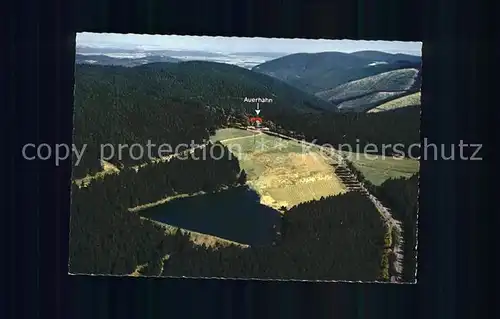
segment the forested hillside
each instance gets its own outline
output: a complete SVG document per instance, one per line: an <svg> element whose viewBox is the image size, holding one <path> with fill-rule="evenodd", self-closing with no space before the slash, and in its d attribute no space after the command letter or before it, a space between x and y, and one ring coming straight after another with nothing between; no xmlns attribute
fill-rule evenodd
<svg viewBox="0 0 500 319"><path fill-rule="evenodd" d="M131 68L111 66L76 65L74 136L74 142L79 149L87 143L87 149L79 166L75 167L74 178L80 178L100 170L99 153L99 145L109 143L113 145L138 143L144 146L149 142L158 145L166 143L174 147L182 143L201 143L218 128L235 121L242 121L245 113L254 113L255 103L243 103L244 97L268 97L273 99L272 106L266 109L266 114L278 116L283 113L298 112L315 112L320 109L333 107L326 102L306 94L276 79L234 66L208 62L185 62L152 64ZM120 167L144 162L145 158L137 160L130 158L128 149L124 149L123 157L110 162ZM153 148L151 154L158 154L157 149Z"/></svg>
<svg viewBox="0 0 500 319"><path fill-rule="evenodd" d="M411 88L415 81L418 71L417 69L402 69L394 71L386 72L345 83L330 90L319 92L316 95L333 102L337 103L364 95L371 92L396 92L405 91Z"/></svg>
<svg viewBox="0 0 500 319"><path fill-rule="evenodd" d="M316 93L317 96L329 101L335 105L341 110L358 111L364 111L372 107L391 99L414 91L419 89L419 69L401 69L382 73L343 84L331 89ZM363 99L368 96L369 100Z"/></svg>
<svg viewBox="0 0 500 319"><path fill-rule="evenodd" d="M242 183L238 161L234 158L230 159L228 148L214 148L214 154L218 156L224 152L221 160L212 159L209 155L203 160L175 158L168 162L147 165L136 172L134 169L123 170L118 174L95 180L86 187L80 188L73 183L70 228L70 260L69 267L71 273L131 274L138 265L146 263L158 256L164 256L181 247L175 238L166 235L163 229L146 220L142 220L137 213L128 212L128 209L179 194L191 194L201 191L210 192L218 190L222 187ZM195 151L196 158L202 158L203 150L199 149Z"/></svg>
<svg viewBox="0 0 500 319"><path fill-rule="evenodd" d="M168 276L217 277L242 278L321 280L365 280L370 281L381 279L381 262L384 245L385 228L378 212L371 202L359 193L352 192L344 195L334 196L298 205L285 212L282 223L282 233L274 246L243 249L235 246L211 248L184 246L182 251L172 255L164 265L163 275Z"/></svg>
<svg viewBox="0 0 500 319"><path fill-rule="evenodd" d="M176 98L166 90L158 90L151 85L157 81L151 75L143 74L132 69L121 67L76 65L76 73L74 131L74 142L80 149L83 144L87 144L87 148L80 164L74 168L74 177L78 178L101 169L98 157L100 152L99 145L108 143L115 146L115 153L118 144L126 144L130 145L136 143L146 147L148 140L157 145L166 143L174 147L181 143L201 143L224 122L223 114L209 110L203 105L195 101L185 101ZM112 163L122 166L120 164L130 165L143 162L146 158L135 161L129 157L129 150L126 148L120 161L117 157ZM153 148L151 153L158 154L158 150Z"/></svg>
<svg viewBox="0 0 500 319"><path fill-rule="evenodd" d="M272 98L273 102L268 111L274 114L292 110L304 112L310 112L316 110L335 110L331 105L313 95L307 94L275 78L232 65L220 63L195 61L180 63L153 63L137 67L136 70L153 70L155 74L163 80L161 86L170 85L171 93L175 96L182 98L199 100L210 105L219 106L227 109L246 110L254 114L255 104L242 102L244 97L265 97Z"/></svg>

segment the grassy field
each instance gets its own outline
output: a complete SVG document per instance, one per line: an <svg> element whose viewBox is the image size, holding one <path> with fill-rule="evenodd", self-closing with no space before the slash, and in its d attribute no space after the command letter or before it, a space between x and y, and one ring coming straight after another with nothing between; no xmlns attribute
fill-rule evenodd
<svg viewBox="0 0 500 319"><path fill-rule="evenodd" d="M417 92L417 93L412 94L395 99L380 105L377 107L368 111L368 113L372 113L384 111L387 111L395 109L412 105L420 105L421 103L421 92Z"/></svg>
<svg viewBox="0 0 500 319"><path fill-rule="evenodd" d="M363 154L345 152L345 153L359 171L374 185L381 185L386 180L390 178L406 177L410 177L419 171L419 160L404 158L402 159L390 157L384 157L379 156L374 159L375 155L363 156Z"/></svg>
<svg viewBox="0 0 500 319"><path fill-rule="evenodd" d="M335 195L345 191L345 187L334 173L331 165L334 164L334 160L326 157L315 151L306 152L301 144L276 137L258 133L252 137L252 132L236 129L224 129L218 136L223 144L227 146L238 159L242 168L247 172L248 185L261 195L261 203L274 208L280 208L281 206L290 207L309 200L319 199L323 196Z"/></svg>
<svg viewBox="0 0 500 319"><path fill-rule="evenodd" d="M213 142L218 141L229 140L227 139L237 138L255 135L256 133L251 132L249 131L231 128L223 128L225 129L220 129L215 132L217 133L209 138Z"/></svg>

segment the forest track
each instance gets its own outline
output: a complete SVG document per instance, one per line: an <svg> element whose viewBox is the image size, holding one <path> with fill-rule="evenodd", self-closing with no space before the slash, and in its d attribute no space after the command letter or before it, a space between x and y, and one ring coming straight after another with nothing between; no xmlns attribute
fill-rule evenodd
<svg viewBox="0 0 500 319"><path fill-rule="evenodd" d="M403 249L403 231L401 222L393 218L390 209L383 205L381 201L377 197L370 193L363 183L359 181L355 174L351 171L347 165L347 160L344 155L333 147L327 147L301 140L282 134L270 131L266 131L264 134L276 136L312 147L319 148L332 156L334 156L337 161L336 168L339 172L338 176L347 187L348 190L359 192L368 198L375 206L381 215L387 229L390 229L396 236L393 244L392 251L393 258L390 264L391 272L395 274L390 278L391 282L402 282L403 266L403 258L404 254Z"/></svg>

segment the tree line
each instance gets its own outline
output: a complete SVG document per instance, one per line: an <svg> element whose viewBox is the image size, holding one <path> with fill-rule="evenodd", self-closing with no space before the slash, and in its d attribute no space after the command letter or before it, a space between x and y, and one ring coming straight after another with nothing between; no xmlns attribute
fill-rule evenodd
<svg viewBox="0 0 500 319"><path fill-rule="evenodd" d="M420 106L402 108L390 111L373 113L338 113L304 114L300 115L290 113L269 119L277 125L273 129L279 133L310 141L316 140L317 144L330 144L334 146L347 145L355 152L358 146L359 152L363 152L368 144L376 145L376 150L372 147L366 148L367 152L381 155L384 151L386 156L396 155L393 147L384 149L384 145L394 146L401 144L395 151L401 151L401 155L419 157L420 149L416 147L411 150L409 146L415 144L420 144Z"/></svg>

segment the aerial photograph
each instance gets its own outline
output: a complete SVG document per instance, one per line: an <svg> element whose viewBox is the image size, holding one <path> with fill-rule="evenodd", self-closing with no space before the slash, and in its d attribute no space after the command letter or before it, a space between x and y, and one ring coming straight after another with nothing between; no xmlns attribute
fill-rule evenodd
<svg viewBox="0 0 500 319"><path fill-rule="evenodd" d="M223 37L168 35L90 33L76 34L75 69L73 155L68 273L73 275L221 279L361 282L371 283L417 283L417 273L421 90L422 74L421 42Z"/></svg>

